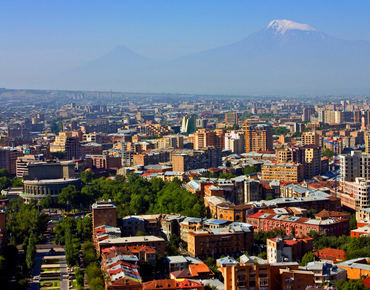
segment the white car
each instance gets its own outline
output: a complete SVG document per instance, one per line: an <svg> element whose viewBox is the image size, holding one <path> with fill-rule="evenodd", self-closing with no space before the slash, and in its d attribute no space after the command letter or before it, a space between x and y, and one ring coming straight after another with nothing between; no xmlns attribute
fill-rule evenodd
<svg viewBox="0 0 370 290"><path fill-rule="evenodd" d="M34 276L34 278L32 279L36 280L40 280L42 278L39 276Z"/></svg>

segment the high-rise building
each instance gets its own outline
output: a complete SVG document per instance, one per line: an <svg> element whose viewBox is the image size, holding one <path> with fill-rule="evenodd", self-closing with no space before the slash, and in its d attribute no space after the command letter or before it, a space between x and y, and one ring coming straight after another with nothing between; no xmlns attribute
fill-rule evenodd
<svg viewBox="0 0 370 290"><path fill-rule="evenodd" d="M245 133L243 132L233 131L229 133L226 133L225 136L225 144L224 148L227 150L231 150L233 153L240 154L244 152L245 148Z"/></svg>
<svg viewBox="0 0 370 290"><path fill-rule="evenodd" d="M367 132L364 134L365 144L365 153L368 154L370 153L370 136L369 132Z"/></svg>
<svg viewBox="0 0 370 290"><path fill-rule="evenodd" d="M370 177L370 169L368 165L370 162L370 154L363 153L357 150L350 153L352 154L343 154L339 155L340 165L340 178L342 182L347 181L351 182L355 181L355 178L358 177L364 178L369 181Z"/></svg>
<svg viewBox="0 0 370 290"><path fill-rule="evenodd" d="M339 124L343 122L343 112L341 111L335 111L327 110L329 111L325 111L325 123L334 123Z"/></svg>
<svg viewBox="0 0 370 290"><path fill-rule="evenodd" d="M366 129L369 124L370 126L370 111L364 111L362 116L361 119L361 128L362 130Z"/></svg>
<svg viewBox="0 0 370 290"><path fill-rule="evenodd" d="M77 159L83 158L85 156L81 156L80 144L79 139L78 137L67 137L66 140L65 146L65 150L67 157L68 160Z"/></svg>
<svg viewBox="0 0 370 290"><path fill-rule="evenodd" d="M196 128L206 128L208 123L208 119L196 119Z"/></svg>
<svg viewBox="0 0 370 290"><path fill-rule="evenodd" d="M311 107L309 108L303 108L302 120L303 122L308 121L310 121L311 117L311 115L315 113L315 109Z"/></svg>
<svg viewBox="0 0 370 290"><path fill-rule="evenodd" d="M194 149L199 150L206 147L213 146L217 147L218 148L224 148L224 144L225 130L223 129L216 129L215 131L211 131L207 129L200 129L194 134L193 141L194 145Z"/></svg>
<svg viewBox="0 0 370 290"><path fill-rule="evenodd" d="M225 125L234 126L232 125L237 125L238 123L238 113L226 113L225 116Z"/></svg>
<svg viewBox="0 0 370 290"><path fill-rule="evenodd" d="M259 151L272 151L273 149L273 139L272 137L273 133L270 127L265 125L248 126L246 121L246 152Z"/></svg>
<svg viewBox="0 0 370 290"><path fill-rule="evenodd" d="M17 158L24 155L23 151L19 151L13 148L7 147L0 147L0 168L5 168L11 176L15 176L16 174L16 164Z"/></svg>

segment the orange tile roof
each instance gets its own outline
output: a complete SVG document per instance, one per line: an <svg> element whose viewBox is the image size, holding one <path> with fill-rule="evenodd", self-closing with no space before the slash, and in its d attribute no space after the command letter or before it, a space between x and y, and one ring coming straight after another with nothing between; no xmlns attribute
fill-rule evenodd
<svg viewBox="0 0 370 290"><path fill-rule="evenodd" d="M208 266L204 263L200 263L198 264L191 264L189 265L189 269L193 277L199 276L201 274L210 273L208 274L213 275L213 273Z"/></svg>

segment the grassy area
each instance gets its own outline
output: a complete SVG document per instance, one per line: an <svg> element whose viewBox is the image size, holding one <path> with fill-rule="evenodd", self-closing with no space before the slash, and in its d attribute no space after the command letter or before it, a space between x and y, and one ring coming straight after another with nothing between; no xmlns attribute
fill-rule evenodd
<svg viewBox="0 0 370 290"><path fill-rule="evenodd" d="M60 259L43 259L42 264L60 264Z"/></svg>
<svg viewBox="0 0 370 290"><path fill-rule="evenodd" d="M75 280L71 281L70 280L70 284L74 290L75 289L77 288L77 281Z"/></svg>
<svg viewBox="0 0 370 290"><path fill-rule="evenodd" d="M56 268L56 267L52 268L41 268L41 272L55 271L59 271L60 273L60 267Z"/></svg>
<svg viewBox="0 0 370 290"><path fill-rule="evenodd" d="M55 287L60 287L60 282L54 281L43 281L45 282L41 282L40 285L41 289L43 286L44 288Z"/></svg>

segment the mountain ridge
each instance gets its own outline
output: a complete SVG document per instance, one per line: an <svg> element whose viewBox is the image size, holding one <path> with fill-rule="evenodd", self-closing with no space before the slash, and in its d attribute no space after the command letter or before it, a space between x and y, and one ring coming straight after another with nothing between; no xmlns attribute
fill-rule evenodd
<svg viewBox="0 0 370 290"><path fill-rule="evenodd" d="M96 90L98 86L122 91L183 93L262 94L286 93L339 92L343 90L357 91L362 90L370 92L367 80L370 75L370 43L365 41L351 41L334 38L306 24L302 24L287 20L273 20L267 26L237 42L168 61L159 61L146 58L124 46L118 46L108 53L93 61L72 70L63 75L57 80L52 80L57 86L72 89L76 86Z"/></svg>

